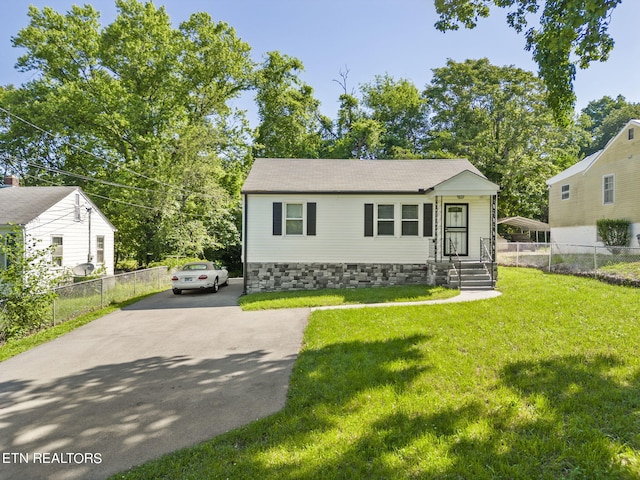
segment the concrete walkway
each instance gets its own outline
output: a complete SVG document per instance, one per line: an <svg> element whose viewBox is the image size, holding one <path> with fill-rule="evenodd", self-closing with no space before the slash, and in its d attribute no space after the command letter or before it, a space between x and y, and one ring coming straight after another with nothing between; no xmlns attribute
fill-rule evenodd
<svg viewBox="0 0 640 480"><path fill-rule="evenodd" d="M331 306L314 307L310 309L313 311L339 309L368 308L407 306L426 305L448 303L453 303L475 301L495 298L501 295L501 292L494 290L463 290L456 296L444 299L431 300L408 302L394 302L363 304L355 304Z"/></svg>

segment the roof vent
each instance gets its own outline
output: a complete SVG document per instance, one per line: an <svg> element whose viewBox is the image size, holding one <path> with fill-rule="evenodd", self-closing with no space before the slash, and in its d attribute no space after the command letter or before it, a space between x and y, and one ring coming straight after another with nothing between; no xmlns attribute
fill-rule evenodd
<svg viewBox="0 0 640 480"><path fill-rule="evenodd" d="M18 187L19 185L19 179L13 175L9 175L4 177L4 183L3 187Z"/></svg>

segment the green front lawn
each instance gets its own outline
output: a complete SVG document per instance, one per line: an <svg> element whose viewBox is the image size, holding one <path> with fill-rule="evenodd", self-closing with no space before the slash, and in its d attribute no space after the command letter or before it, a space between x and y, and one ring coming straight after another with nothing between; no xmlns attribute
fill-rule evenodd
<svg viewBox="0 0 640 480"><path fill-rule="evenodd" d="M326 306L353 304L364 304L398 302L409 302L449 298L458 295L460 291L442 287L419 285L345 289L330 289L278 292L259 293L246 295L238 300L243 310L253 310Z"/></svg>
<svg viewBox="0 0 640 480"><path fill-rule="evenodd" d="M313 312L305 334L304 344L294 368L286 407L279 413L213 439L154 461L115 478L207 479L212 478L255 479L369 479L374 478L547 479L570 478L630 479L640 477L640 290L612 286L588 279L546 274L536 270L501 268L499 286L504 295L495 299L469 303Z"/></svg>

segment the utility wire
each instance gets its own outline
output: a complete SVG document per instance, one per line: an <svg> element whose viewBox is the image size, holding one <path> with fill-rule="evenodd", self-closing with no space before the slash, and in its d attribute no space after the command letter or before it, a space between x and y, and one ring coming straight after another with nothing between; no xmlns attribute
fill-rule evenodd
<svg viewBox="0 0 640 480"><path fill-rule="evenodd" d="M105 162L140 177L156 183L160 185L192 194L204 197L217 199L217 196L191 191L175 185L169 184L137 172L123 165L98 156L82 147L72 143L70 141L62 139L61 142L67 145L98 160ZM55 134L42 128L0 106L0 110L11 117L16 119L49 136L52 138L56 138ZM128 187L132 189L137 187Z"/></svg>

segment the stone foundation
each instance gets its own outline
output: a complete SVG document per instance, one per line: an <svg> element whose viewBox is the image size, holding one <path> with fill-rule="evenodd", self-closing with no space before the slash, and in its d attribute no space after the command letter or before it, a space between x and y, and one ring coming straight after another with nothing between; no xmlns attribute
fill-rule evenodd
<svg viewBox="0 0 640 480"><path fill-rule="evenodd" d="M417 284L430 284L426 264L376 264L316 263L312 264L294 263L249 263L245 272L247 293L293 290L308 290L328 288L349 288Z"/></svg>

